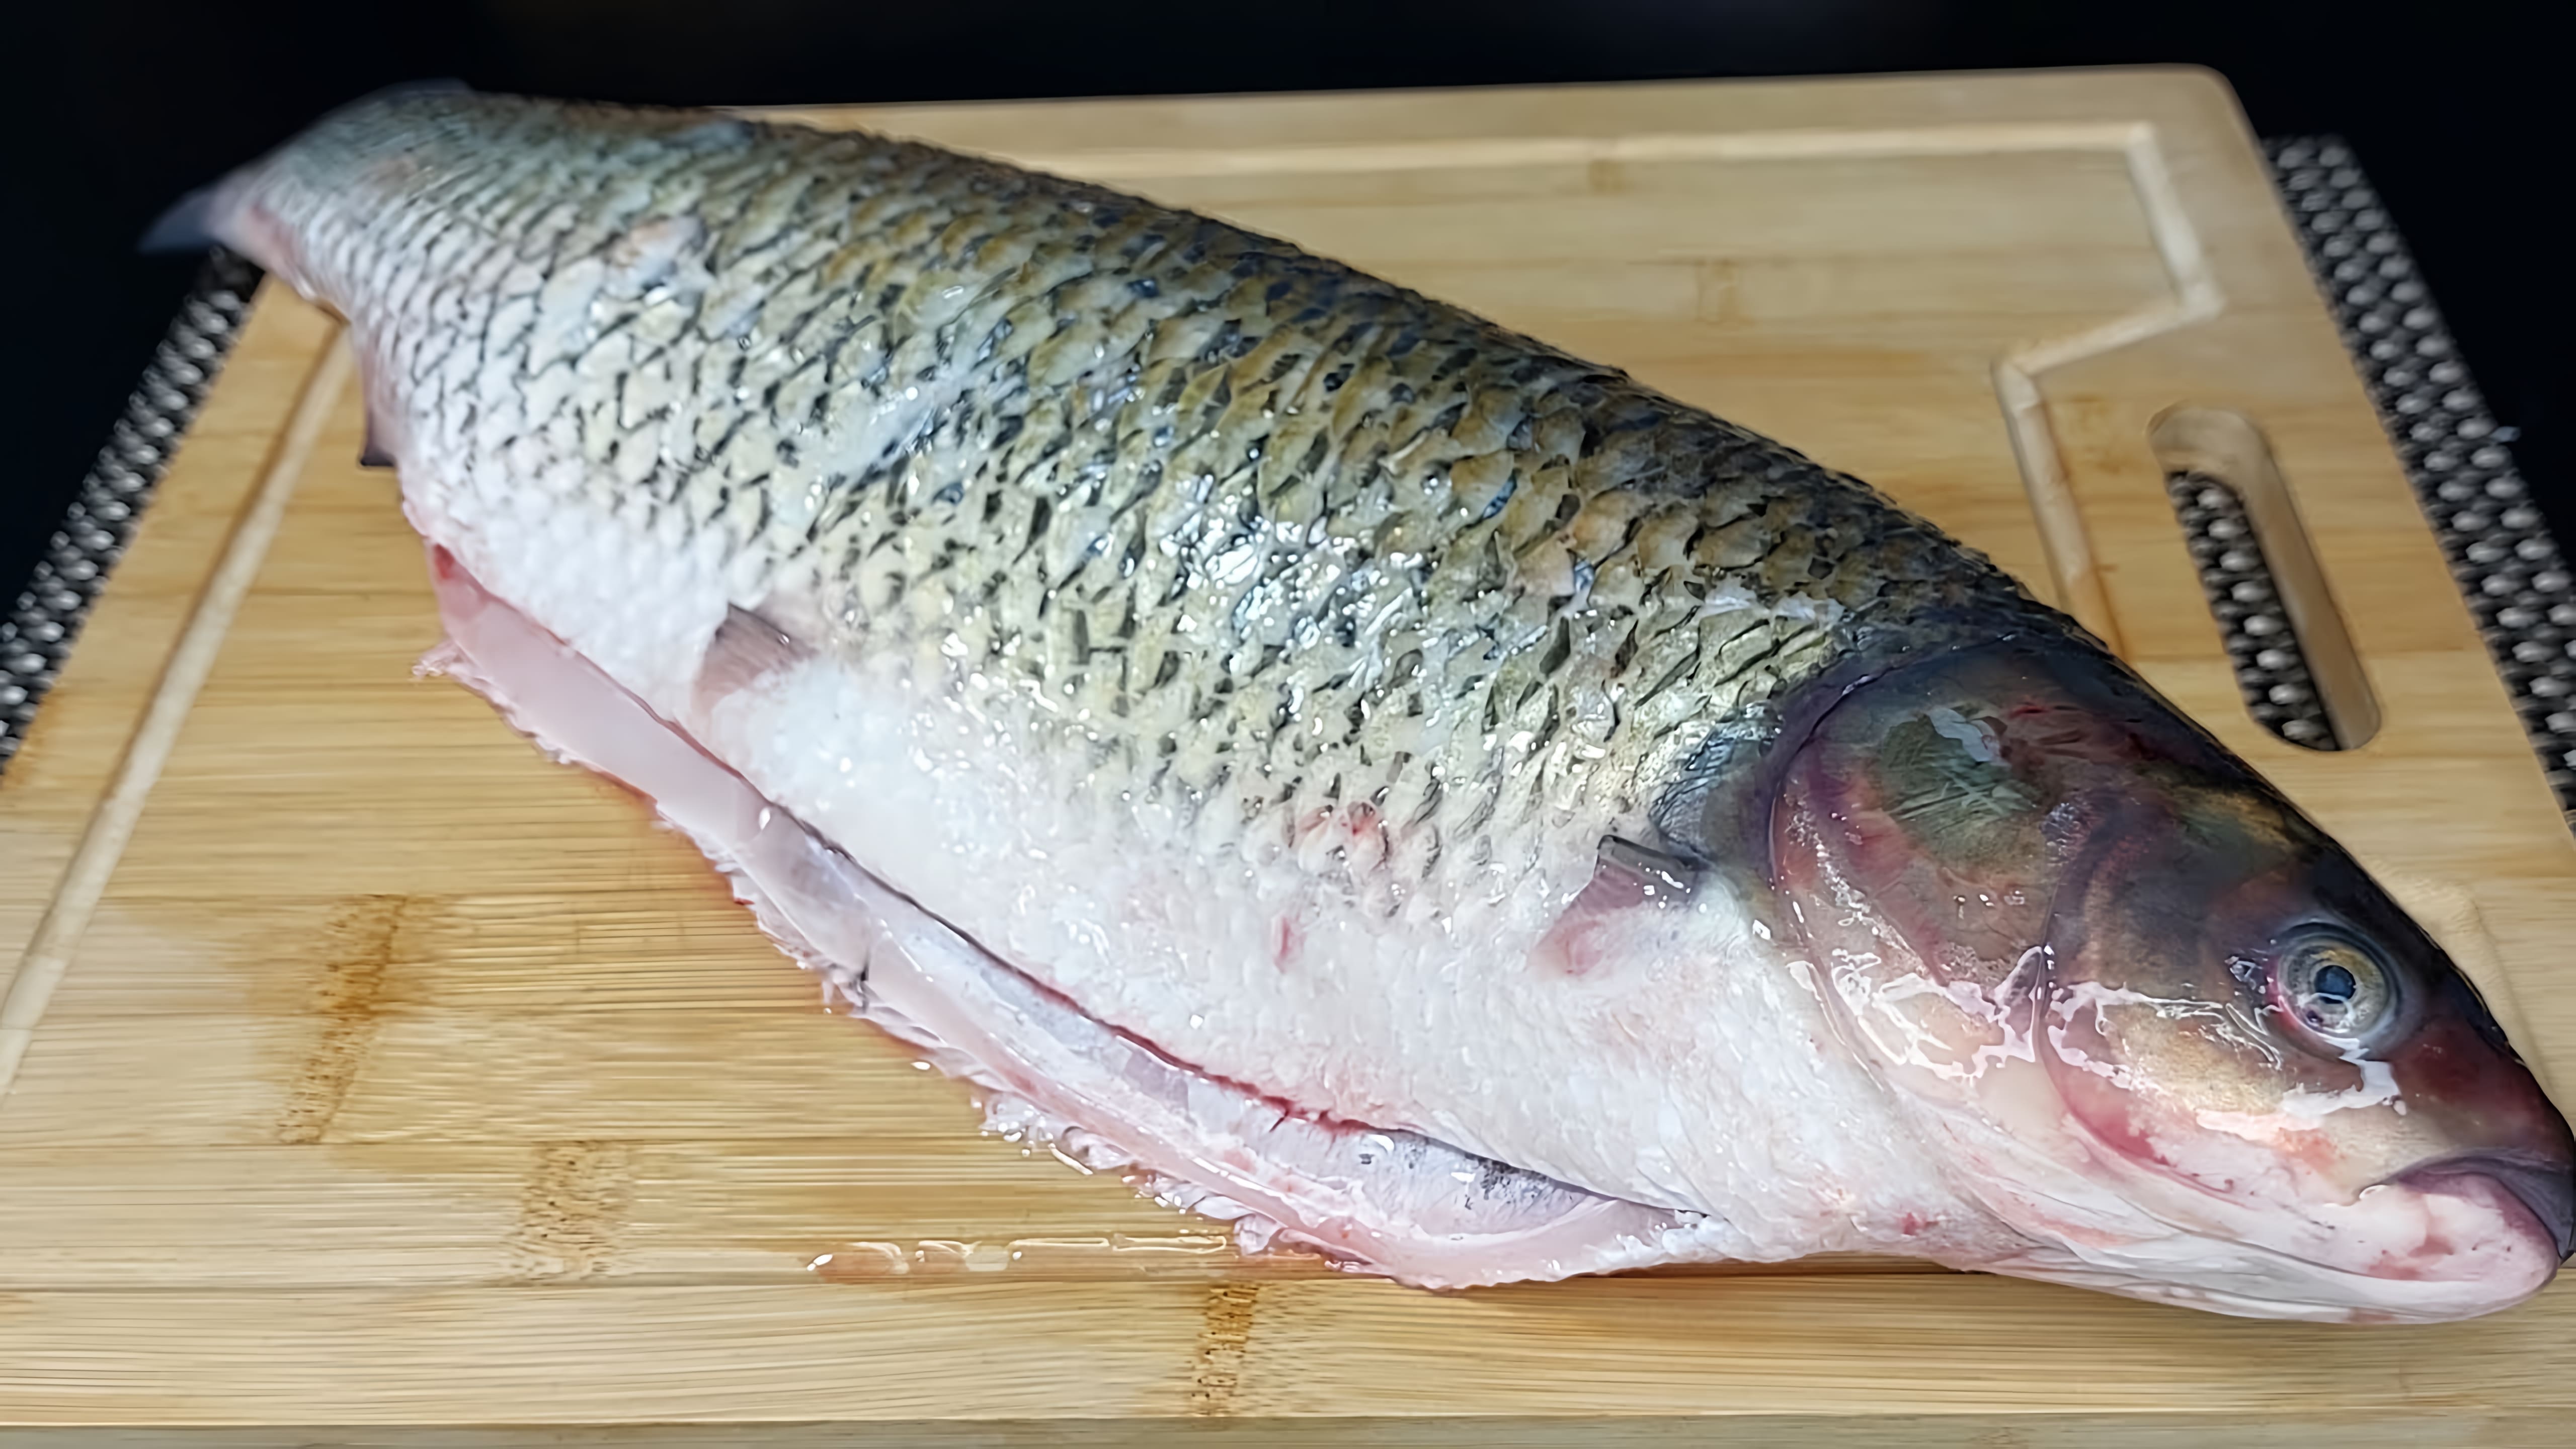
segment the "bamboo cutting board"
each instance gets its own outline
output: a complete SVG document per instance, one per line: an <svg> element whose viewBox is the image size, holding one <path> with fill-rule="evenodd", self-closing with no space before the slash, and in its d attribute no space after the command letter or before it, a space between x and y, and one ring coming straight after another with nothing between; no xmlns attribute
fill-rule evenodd
<svg viewBox="0 0 2576 1449"><path fill-rule="evenodd" d="M2229 1425L2272 1443L2556 1442L2576 1404L2576 1284L2463 1326L2360 1330L2240 1322L2050 1287L1869 1260L1674 1273L1434 1296L1286 1260L1240 1261L1208 1227L977 1127L967 1094L867 1028L829 1016L695 854L616 787L545 762L462 689L410 674L438 626L389 475L358 470L361 412L332 320L269 288L0 797L0 1445L100 1439L480 1444L514 1438L837 1442L871 1426L906 1440L1122 1442L1222 1420L1236 1443L1664 1439L1700 1415L1751 1441L2192 1444ZM811 112L1005 155L1225 215L1483 311L1866 476L2073 608L2387 877L2483 983L2543 1072L2576 1072L2576 851L2308 277L2232 98L2203 73L2150 72ZM2169 504L2149 430L2178 403L2241 413L2268 440L2378 719L2364 748L2320 754L2280 742L2245 715Z"/></svg>

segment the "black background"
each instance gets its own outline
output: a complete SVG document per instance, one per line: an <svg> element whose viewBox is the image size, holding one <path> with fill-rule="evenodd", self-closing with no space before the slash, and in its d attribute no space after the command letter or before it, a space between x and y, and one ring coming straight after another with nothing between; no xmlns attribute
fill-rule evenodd
<svg viewBox="0 0 2576 1449"><path fill-rule="evenodd" d="M2565 48L2544 43L2545 5L2147 0L1486 0L1279 0L1263 5L955 0L945 6L833 0L492 0L471 4L48 0L41 16L4 22L15 155L4 184L10 317L0 498L0 608L15 594L189 283L193 260L135 256L132 241L169 200L283 139L326 107L393 81L456 76L479 88L671 103L840 102L1157 94L2186 62L2213 67L2233 82L2261 134L2337 131L2352 141L2413 247L2499 419L2523 432L2515 449L2562 538L2576 537L2569 479L2566 236L2548 225L2570 168L2554 124Z"/></svg>

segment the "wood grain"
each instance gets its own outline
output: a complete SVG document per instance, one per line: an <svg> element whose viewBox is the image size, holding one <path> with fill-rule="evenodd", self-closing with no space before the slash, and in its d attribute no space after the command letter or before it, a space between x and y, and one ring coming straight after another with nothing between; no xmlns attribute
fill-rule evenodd
<svg viewBox="0 0 2576 1449"><path fill-rule="evenodd" d="M230 627L263 564L323 425L356 372L348 349L333 347L318 361L237 525L225 543L120 760L106 796L93 811L65 872L11 976L0 987L0 1093L5 1093L60 980L75 942L80 940L210 671Z"/></svg>
<svg viewBox="0 0 2576 1449"><path fill-rule="evenodd" d="M1208 1228L1022 1145L978 1136L971 1095L845 1019L758 936L705 864L616 787L545 763L463 691L410 673L438 626L389 478L357 469L358 400L327 373L331 320L270 288L0 794L0 956L24 1053L0 1103L0 1442L372 1443L835 1442L866 1426L922 1441L1109 1443L1222 1431L1229 1442L1496 1443L1666 1439L1713 1415L1744 1443L2557 1443L2576 1400L2576 1287L2467 1325L2365 1332L2244 1322L1864 1258L1432 1296L1332 1274L1306 1258L1242 1262ZM815 111L1094 177L1295 239L1611 364L1869 478L2117 636L2127 656L2358 851L2478 979L2545 1076L2567 1082L2576 1045L2576 851L2308 277L2230 96L2202 73L2157 72ZM2366 748L2320 755L2279 742L2245 716L2147 441L2155 419L2183 403L2240 411L2264 431L2383 716ZM226 619L221 564L264 498L281 503L274 540Z"/></svg>

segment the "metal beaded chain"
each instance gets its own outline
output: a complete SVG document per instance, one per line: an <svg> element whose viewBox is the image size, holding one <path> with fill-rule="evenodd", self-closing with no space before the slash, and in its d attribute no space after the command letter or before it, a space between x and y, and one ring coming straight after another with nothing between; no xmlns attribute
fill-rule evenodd
<svg viewBox="0 0 2576 1449"><path fill-rule="evenodd" d="M2292 631L2241 497L2221 480L2190 472L2176 472L2167 477L2167 487L2225 642L2244 699L2253 718L2284 738L2319 751L2339 749L2296 636Z"/></svg>
<svg viewBox="0 0 2576 1449"><path fill-rule="evenodd" d="M2537 750L2563 810L2576 825L2576 589L2571 573L2508 450L2514 430L2497 425L2462 361L2398 231L2346 145L2332 137L2283 138L2265 143L2277 182L2331 309Z"/></svg>
<svg viewBox="0 0 2576 1449"><path fill-rule="evenodd" d="M2287 138L2266 143L2274 174L2323 290L2565 809L2576 821L2576 594L2569 571L2509 457L2510 430L2497 427L2470 379L2401 239L2346 147L2332 138ZM0 623L0 769L16 753L86 614L239 331L260 273L240 257L218 250L208 262L11 615ZM2167 483L2251 713L2286 739L2332 749L2333 739L2238 498L2215 479L2176 473Z"/></svg>
<svg viewBox="0 0 2576 1449"><path fill-rule="evenodd" d="M261 273L247 261L220 249L210 256L135 390L10 615L0 622L0 769L20 750L30 721L65 661L89 609L129 542L131 533L239 332Z"/></svg>

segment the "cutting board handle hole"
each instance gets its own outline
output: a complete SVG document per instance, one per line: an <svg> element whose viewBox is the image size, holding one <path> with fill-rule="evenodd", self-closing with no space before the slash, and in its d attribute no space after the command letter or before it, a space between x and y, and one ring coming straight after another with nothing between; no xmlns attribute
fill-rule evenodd
<svg viewBox="0 0 2576 1449"><path fill-rule="evenodd" d="M2165 472L2167 488L2250 713L2266 729L2290 743L2321 751L2355 750L2377 733L2381 713L2268 440L2252 420L2230 410L2183 406L2163 413L2150 427L2149 443Z"/></svg>

